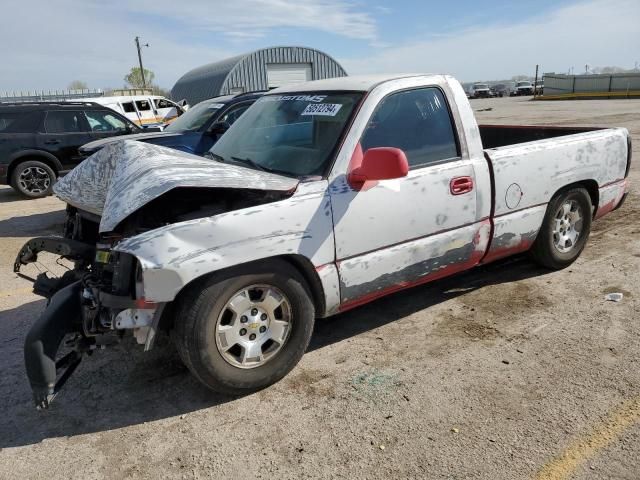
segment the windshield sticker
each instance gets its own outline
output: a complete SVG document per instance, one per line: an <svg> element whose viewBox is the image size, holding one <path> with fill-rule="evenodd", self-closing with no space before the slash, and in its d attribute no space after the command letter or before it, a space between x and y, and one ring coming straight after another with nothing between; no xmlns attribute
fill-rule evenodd
<svg viewBox="0 0 640 480"><path fill-rule="evenodd" d="M209 109L219 109L225 106L221 103L213 103L208 106Z"/></svg>
<svg viewBox="0 0 640 480"><path fill-rule="evenodd" d="M313 102L318 103L323 101L328 95L285 95L283 96L266 96L262 98L262 101L300 101Z"/></svg>
<svg viewBox="0 0 640 480"><path fill-rule="evenodd" d="M328 116L334 116L338 113L342 106L342 104L309 104L301 114L301 116L317 115Z"/></svg>

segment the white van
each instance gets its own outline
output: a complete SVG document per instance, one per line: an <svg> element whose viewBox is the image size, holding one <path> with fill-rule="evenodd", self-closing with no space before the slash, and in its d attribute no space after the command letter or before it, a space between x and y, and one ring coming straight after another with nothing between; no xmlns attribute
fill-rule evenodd
<svg viewBox="0 0 640 480"><path fill-rule="evenodd" d="M134 95L132 96L108 96L82 99L82 101L96 102L120 113L136 124L141 127L160 127L172 121L185 112L185 108L172 101L160 96L148 95Z"/></svg>

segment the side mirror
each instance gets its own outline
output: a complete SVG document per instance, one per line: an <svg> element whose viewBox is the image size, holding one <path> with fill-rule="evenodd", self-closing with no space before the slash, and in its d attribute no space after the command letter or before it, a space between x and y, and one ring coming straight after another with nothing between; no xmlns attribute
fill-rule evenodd
<svg viewBox="0 0 640 480"><path fill-rule="evenodd" d="M230 127L231 126L228 122L220 121L221 122L216 122L210 127L209 132L214 135L220 136L224 134Z"/></svg>
<svg viewBox="0 0 640 480"><path fill-rule="evenodd" d="M401 149L389 147L370 148L364 153L360 165L354 165L348 175L348 183L355 189L361 189L366 182L371 181L385 180L401 178L407 176L409 168L407 159L405 154Z"/></svg>

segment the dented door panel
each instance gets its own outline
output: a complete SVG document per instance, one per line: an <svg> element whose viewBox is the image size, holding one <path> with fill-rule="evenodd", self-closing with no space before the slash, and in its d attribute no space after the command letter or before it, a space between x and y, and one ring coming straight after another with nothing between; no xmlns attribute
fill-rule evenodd
<svg viewBox="0 0 640 480"><path fill-rule="evenodd" d="M349 257L446 230L478 221L476 194L478 187L466 194L454 196L450 192L450 182L452 178L468 176L475 179L474 167L469 161L455 161L448 163L412 170L406 178L394 180L382 181L368 189L359 191L353 190L345 181L341 187L339 181L331 187L336 240L336 254L338 259Z"/></svg>
<svg viewBox="0 0 640 480"><path fill-rule="evenodd" d="M409 286L441 278L470 268L477 264L484 254L488 245L490 233L490 224L488 219L474 224L411 241L389 248L342 260L339 264L342 299L342 310L356 306L378 297Z"/></svg>

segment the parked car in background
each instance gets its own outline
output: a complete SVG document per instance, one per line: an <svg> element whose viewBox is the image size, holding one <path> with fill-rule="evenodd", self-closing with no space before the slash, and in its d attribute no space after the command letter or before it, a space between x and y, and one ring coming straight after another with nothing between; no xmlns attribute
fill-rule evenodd
<svg viewBox="0 0 640 480"><path fill-rule="evenodd" d="M116 138L101 139L87 144L81 147L81 152L86 155L94 153L110 143L124 139L135 140L156 145L160 145L198 155L202 155L210 149L221 135L237 120L247 108L263 95L263 92L253 92L236 95L221 96L201 102L191 108L184 114L160 132L147 133L143 132Z"/></svg>
<svg viewBox="0 0 640 480"><path fill-rule="evenodd" d="M130 121L143 128L153 127L162 129L165 125L170 123L180 116L185 113L186 109L182 106L170 100L160 96L148 95L135 95L131 96L109 96L90 98L85 100L100 104L112 109L127 117Z"/></svg>
<svg viewBox="0 0 640 480"><path fill-rule="evenodd" d="M496 97L500 97L509 96L510 91L509 87L505 84L498 84L491 86L491 88L492 96Z"/></svg>
<svg viewBox="0 0 640 480"><path fill-rule="evenodd" d="M534 87L530 81L517 81L515 87L515 89L511 92L511 96L518 96L533 95Z"/></svg>
<svg viewBox="0 0 640 480"><path fill-rule="evenodd" d="M471 86L469 92L471 98L488 98L492 96L488 84L482 83L476 83Z"/></svg>
<svg viewBox="0 0 640 480"><path fill-rule="evenodd" d="M30 198L42 197L50 194L52 186L57 178L76 166L86 157L78 148L93 139L104 139L140 131L139 127L120 114L99 104L84 102L61 102L0 104L0 184L9 184L18 192Z"/></svg>
<svg viewBox="0 0 640 480"><path fill-rule="evenodd" d="M592 222L623 204L631 158L630 138L626 128L478 125L461 84L448 75L377 76L323 79L273 90L255 102L209 151L215 161L157 146L133 141L117 142L97 153L55 185L55 193L68 204L64 237L40 237L27 242L17 255L14 270L37 260L40 251L56 252L76 263L60 280L39 275L33 289L51 299L25 340L25 365L36 405L45 409L86 353L113 344L128 330L148 351L160 330L170 331L182 359L197 379L212 390L235 395L257 391L280 380L296 365L308 347L316 318L335 315L397 291L458 273L514 254L527 252L541 265L554 271L572 265L586 245ZM56 353L65 334L74 334L64 347L72 352L56 363Z"/></svg>

